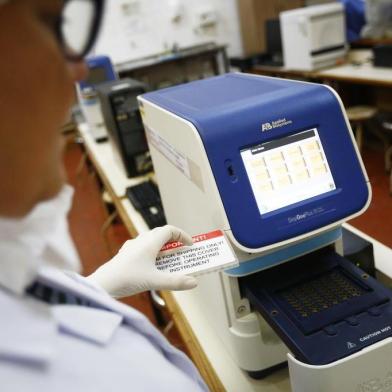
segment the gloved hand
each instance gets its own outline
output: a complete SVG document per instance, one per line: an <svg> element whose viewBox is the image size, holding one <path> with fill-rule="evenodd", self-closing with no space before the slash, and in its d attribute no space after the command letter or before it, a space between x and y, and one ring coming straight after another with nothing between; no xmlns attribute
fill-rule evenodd
<svg viewBox="0 0 392 392"><path fill-rule="evenodd" d="M117 298L129 296L147 290L184 290L194 288L197 284L196 279L190 276L170 274L158 270L155 265L155 261L158 253L165 243L172 241L179 241L187 245L192 245L192 238L187 234L181 230L171 225L166 225L141 234L136 238L125 242L117 255L97 269L94 273L86 278L100 286L112 296Z"/></svg>

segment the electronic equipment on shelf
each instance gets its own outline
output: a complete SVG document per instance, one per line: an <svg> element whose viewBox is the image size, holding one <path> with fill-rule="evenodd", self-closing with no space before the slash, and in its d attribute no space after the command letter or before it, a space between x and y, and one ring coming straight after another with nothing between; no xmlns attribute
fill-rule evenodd
<svg viewBox="0 0 392 392"><path fill-rule="evenodd" d="M166 225L166 219L163 210L159 191L157 185L153 181L149 180L127 188L126 195L135 208L143 217L150 229L161 226Z"/></svg>

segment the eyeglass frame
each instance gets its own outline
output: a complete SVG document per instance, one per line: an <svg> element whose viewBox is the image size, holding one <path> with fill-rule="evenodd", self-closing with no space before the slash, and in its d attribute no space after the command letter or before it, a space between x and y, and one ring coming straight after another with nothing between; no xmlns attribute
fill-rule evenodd
<svg viewBox="0 0 392 392"><path fill-rule="evenodd" d="M59 19L56 25L55 34L58 41L65 57L69 61L74 62L78 62L83 60L93 46L97 38L100 28L102 20L103 13L105 0L85 0L89 1L95 5L94 14L92 25L90 29L89 37L84 48L81 52L77 54L73 54L67 51L67 43L62 32L62 23L64 22L61 17ZM0 0L0 6L8 3L12 0ZM64 0L63 9L64 10L66 3L73 0Z"/></svg>

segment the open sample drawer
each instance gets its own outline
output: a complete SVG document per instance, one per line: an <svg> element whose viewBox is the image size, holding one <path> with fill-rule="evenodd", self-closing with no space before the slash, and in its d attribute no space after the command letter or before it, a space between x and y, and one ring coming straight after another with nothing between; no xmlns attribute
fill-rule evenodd
<svg viewBox="0 0 392 392"><path fill-rule="evenodd" d="M392 335L392 291L385 287L376 280L344 258L334 252L333 248L325 248L295 260L241 279L241 286L244 294L276 332L298 360L311 365L325 365L346 357Z"/></svg>

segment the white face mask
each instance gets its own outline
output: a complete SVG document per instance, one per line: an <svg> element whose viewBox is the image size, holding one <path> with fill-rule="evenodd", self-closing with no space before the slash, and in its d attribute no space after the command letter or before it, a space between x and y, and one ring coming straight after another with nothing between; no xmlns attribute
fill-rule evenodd
<svg viewBox="0 0 392 392"><path fill-rule="evenodd" d="M40 203L25 217L18 219L0 218L0 275L10 273L16 277L20 271L18 278L18 286L22 284L19 280L32 280L41 266L52 266L60 269L80 271L80 261L69 234L68 228L67 215L71 206L73 191L70 186L64 186L60 193L53 199Z"/></svg>

